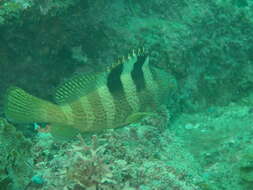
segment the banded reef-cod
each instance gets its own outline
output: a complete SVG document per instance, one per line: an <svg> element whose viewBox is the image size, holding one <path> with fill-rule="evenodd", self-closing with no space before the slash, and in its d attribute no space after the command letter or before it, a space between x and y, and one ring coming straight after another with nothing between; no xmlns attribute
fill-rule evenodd
<svg viewBox="0 0 253 190"><path fill-rule="evenodd" d="M76 76L61 85L57 88L55 98L56 104L41 99L29 94L20 88L12 87L7 90L5 101L4 111L7 118L11 121L17 123L50 123L52 132L62 135L68 135L80 132L86 132L99 131L105 129L120 127L138 121L150 113L154 113L159 106L165 103L168 98L168 94L175 82L172 75L162 69L157 67L150 63L148 54L143 50L133 51L127 58L124 58L101 72L91 73L87 73Z"/></svg>

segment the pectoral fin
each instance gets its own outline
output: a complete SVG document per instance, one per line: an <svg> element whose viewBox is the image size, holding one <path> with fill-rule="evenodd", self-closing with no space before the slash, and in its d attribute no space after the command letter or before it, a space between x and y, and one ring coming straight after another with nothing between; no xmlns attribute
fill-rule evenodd
<svg viewBox="0 0 253 190"><path fill-rule="evenodd" d="M150 112L136 112L138 113L134 113L127 117L127 118L124 124L125 125L132 123L135 123L140 121L144 118L148 116L150 116L154 114Z"/></svg>
<svg viewBox="0 0 253 190"><path fill-rule="evenodd" d="M53 125L55 126L51 126L50 132L53 136L54 137L59 140L67 140L75 138L80 132L76 129L72 127L68 126Z"/></svg>

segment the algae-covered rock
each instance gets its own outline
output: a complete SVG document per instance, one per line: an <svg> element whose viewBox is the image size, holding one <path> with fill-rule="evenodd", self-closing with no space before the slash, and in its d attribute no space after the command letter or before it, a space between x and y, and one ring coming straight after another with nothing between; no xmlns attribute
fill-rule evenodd
<svg viewBox="0 0 253 190"><path fill-rule="evenodd" d="M4 119L0 118L0 190L9 190L24 189L29 182L32 174L32 168L28 163L28 159L31 155L30 156L31 141L25 138L22 133L17 131L15 127L8 123Z"/></svg>
<svg viewBox="0 0 253 190"><path fill-rule="evenodd" d="M240 165L239 170L240 168L240 176L242 180L248 183L252 183L253 185L253 148L251 147L249 147L245 149L242 154L241 159Z"/></svg>

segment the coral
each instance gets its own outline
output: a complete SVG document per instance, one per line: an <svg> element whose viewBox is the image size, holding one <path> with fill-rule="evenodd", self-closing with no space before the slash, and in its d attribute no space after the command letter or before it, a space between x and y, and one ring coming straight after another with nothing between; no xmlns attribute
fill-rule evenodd
<svg viewBox="0 0 253 190"><path fill-rule="evenodd" d="M237 165L237 168L241 182L245 189L249 189L252 187L253 181L253 149L251 145L253 140L252 139L252 136L247 137L249 138L249 139L247 143L248 146L247 146L238 153L238 159L239 161Z"/></svg>
<svg viewBox="0 0 253 190"><path fill-rule="evenodd" d="M0 71L0 103L1 105L5 89L11 85L18 85L43 98L51 99L52 89L75 72L99 69L107 64L111 64L117 56L132 48L140 45L150 49L150 61L171 72L176 77L177 91L169 97L170 123L163 117L147 118L139 125L97 134L95 140L88 135L70 142L57 142L49 135L39 134L34 141L34 145L29 145L27 139L5 120L0 127L0 189L36 189L76 189L92 188L96 185L104 188L149 190L154 189L212 189L243 189L247 190L252 188L252 150L248 147L252 145L252 130L253 80L252 76L253 24L253 3L249 0L163 0L155 1L113 0L109 2L102 0L32 0L0 0L0 25L1 31L0 42ZM231 101L236 102L237 100L245 106L228 105ZM86 168L77 167L81 162ZM4 115L0 105L0 116ZM101 175L100 171L105 171L106 175ZM86 177L93 177L90 182ZM166 187L169 182L172 187Z"/></svg>
<svg viewBox="0 0 253 190"><path fill-rule="evenodd" d="M182 190L187 189L198 189L198 186L193 184L202 179L198 178L198 165L187 151L182 148L182 142L174 136L172 132L168 130L161 132L161 129L151 126L134 126L119 131L113 132L104 137L108 141L107 151L109 155L112 155L114 160L119 160L115 163L121 164L121 167L115 167L118 171L117 176L120 181L124 181L129 180L134 187L142 189L166 189L171 190L178 189ZM123 171L120 169L125 168Z"/></svg>
<svg viewBox="0 0 253 190"><path fill-rule="evenodd" d="M44 139L38 138L33 150L34 166L34 172L45 182L41 185L39 185L39 189L43 190L58 189L87 189L91 190L95 189L114 190L142 190L146 189L169 190L195 190L199 189L198 184L202 181L198 174L198 164L194 163L194 159L182 147L182 142L172 135L170 131L163 130L163 134L161 134L161 129L151 126L140 125L138 126L130 126L122 129L114 130L110 130L104 133L91 136L84 136L78 135L78 139L68 142L59 142L55 141L49 136L46 144ZM38 184L34 183L28 186L28 190L38 189Z"/></svg>
<svg viewBox="0 0 253 190"><path fill-rule="evenodd" d="M253 131L252 124L253 120L251 107L247 106L241 106L232 102L230 105L222 107L212 107L200 113L192 114L183 114L170 126L173 126L173 130L178 137L184 139L186 149L190 151L196 160L201 166L203 168L201 176L209 182L208 185L213 187L211 189L217 190L222 189L230 189L247 190L252 187L253 177L252 163L253 153L252 147L253 139Z"/></svg>
<svg viewBox="0 0 253 190"><path fill-rule="evenodd" d="M68 8L72 5L76 3L76 1L74 0L65 0L61 1L55 0L44 0L40 1L36 0L14 0L10 1L6 0L2 0L1 2L0 0L0 25L5 24L9 24L14 21L13 20L22 18L24 12L33 12L34 16L37 14L39 14L45 15L50 13L52 15L56 15L58 10L62 11Z"/></svg>
<svg viewBox="0 0 253 190"><path fill-rule="evenodd" d="M111 168L110 170L110 165L105 163L105 160L103 160L103 153L104 155L106 145L102 146L98 146L97 141L97 137L95 136L92 137L92 144L89 146L86 145L83 138L79 134L80 143L76 145L72 145L69 153L70 158L72 158L69 162L73 163L67 170L67 176L74 181L79 185L87 188L94 189L98 188L107 189L116 182L112 179L113 176Z"/></svg>
<svg viewBox="0 0 253 190"><path fill-rule="evenodd" d="M12 125L7 123L4 119L0 118L0 143L1 141L0 148L0 190L9 190L24 189L26 185L30 182L30 178L32 175L32 168L29 162L30 162L31 154L30 150L32 145L30 140L24 137L22 133L17 131Z"/></svg>
<svg viewBox="0 0 253 190"><path fill-rule="evenodd" d="M83 138L79 135L77 140L71 143L65 144L55 144L52 142L46 145L46 144L43 145L38 141L33 150L34 154L34 159L35 171L46 183L39 188L44 189L88 189L90 190L100 188L107 190L112 189L119 190L128 187L127 182L125 185L117 184L113 177L113 172L111 168L111 164L106 162L104 155L106 145L100 146L98 144L96 135L92 137L92 141L90 145L88 145L85 143ZM31 184L27 189L35 189L38 187L37 184ZM43 154L41 147L43 147L43 151L47 149L49 154ZM58 153L52 151L57 147ZM48 146L49 150L45 147ZM129 186L129 190L131 189Z"/></svg>
<svg viewBox="0 0 253 190"><path fill-rule="evenodd" d="M0 25L4 24L13 18L18 18L22 12L24 10L31 6L32 2L28 0L20 1L8 1L2 0L4 1L0 1Z"/></svg>

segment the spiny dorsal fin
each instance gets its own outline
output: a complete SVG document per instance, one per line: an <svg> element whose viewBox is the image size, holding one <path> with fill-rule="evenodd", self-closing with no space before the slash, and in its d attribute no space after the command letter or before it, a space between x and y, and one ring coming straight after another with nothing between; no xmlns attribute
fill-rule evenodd
<svg viewBox="0 0 253 190"><path fill-rule="evenodd" d="M142 55L146 53L146 50L144 48L140 48L136 50L133 49L131 53L127 54L129 55L125 57L124 55L123 57L118 59L118 61L112 64L106 68L106 71L109 73L114 69L118 67L119 65L123 64L127 64L127 62L131 61L137 58L137 57Z"/></svg>
<svg viewBox="0 0 253 190"><path fill-rule="evenodd" d="M107 68L107 75L106 84L109 90L112 95L117 96L120 94L124 93L124 90L122 78L123 75L132 75L132 72L135 68L135 64L139 65L139 58L145 56L144 52L145 53L144 49L139 49L136 51L133 50L131 54L130 55L129 53L127 57L123 57L117 62L108 67ZM142 65L140 68L141 69Z"/></svg>
<svg viewBox="0 0 253 190"><path fill-rule="evenodd" d="M76 99L83 95L87 94L96 88L97 88L98 85L101 78L99 73L91 72L93 73L85 73L77 75L68 80L59 86L56 90L56 92L55 99L58 104L66 103Z"/></svg>
<svg viewBox="0 0 253 190"><path fill-rule="evenodd" d="M137 57L145 53L144 47L143 49L139 49L135 51L133 50L134 51L125 58L124 56L122 59L115 63L107 67L106 68L104 72L83 73L73 77L72 79L68 80L61 85L56 89L56 92L55 99L58 104L61 104L70 102L82 96L84 96L90 92L96 89L100 85L108 85L115 86L118 82L114 80L115 78L119 80L117 76L118 68L124 65L137 60ZM113 80L108 80L108 76L111 79ZM107 80L107 84L106 84L106 80ZM116 75L116 77L113 76ZM109 84L112 83L114 84Z"/></svg>

